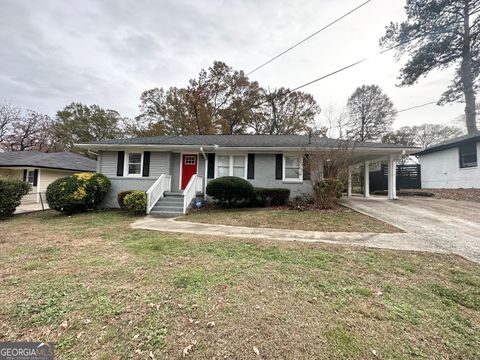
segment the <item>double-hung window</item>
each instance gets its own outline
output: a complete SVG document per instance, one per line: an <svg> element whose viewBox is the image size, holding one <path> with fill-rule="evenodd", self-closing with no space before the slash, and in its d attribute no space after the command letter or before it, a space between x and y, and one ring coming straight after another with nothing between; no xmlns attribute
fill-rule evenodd
<svg viewBox="0 0 480 360"><path fill-rule="evenodd" d="M217 155L217 177L230 176L234 176L244 178L246 177L246 155Z"/></svg>
<svg viewBox="0 0 480 360"><path fill-rule="evenodd" d="M477 147L476 143L467 143L469 144L462 145L459 147L460 157L460 168L464 168L477 167L478 162L477 161Z"/></svg>
<svg viewBox="0 0 480 360"><path fill-rule="evenodd" d="M284 159L283 163L284 169L283 174L283 181L302 181L303 177L303 159L301 155L284 155L283 158Z"/></svg>
<svg viewBox="0 0 480 360"><path fill-rule="evenodd" d="M26 176L27 183L33 186L33 185L35 181L35 174L34 170L28 170L27 173L27 178Z"/></svg>
<svg viewBox="0 0 480 360"><path fill-rule="evenodd" d="M141 153L126 153L126 175L129 176L141 176L142 172L142 162L143 154Z"/></svg>

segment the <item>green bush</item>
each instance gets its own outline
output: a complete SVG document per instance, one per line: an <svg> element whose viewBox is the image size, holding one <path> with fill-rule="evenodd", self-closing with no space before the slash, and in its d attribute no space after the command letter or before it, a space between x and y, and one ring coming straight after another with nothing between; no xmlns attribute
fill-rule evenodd
<svg viewBox="0 0 480 360"><path fill-rule="evenodd" d="M125 196L130 194L136 190L125 190L127 191L119 192L117 195L117 200L118 204L121 209L126 209L126 207L124 201Z"/></svg>
<svg viewBox="0 0 480 360"><path fill-rule="evenodd" d="M84 172L86 173L78 173L71 176L58 179L50 184L47 188L46 194L46 198L50 208L61 212L65 214L72 214L95 209L102 202L110 187L110 182L103 174Z"/></svg>
<svg viewBox="0 0 480 360"><path fill-rule="evenodd" d="M145 192L139 190L135 190L125 196L123 200L125 206L128 211L136 215L145 214L146 212L147 200L147 196Z"/></svg>
<svg viewBox="0 0 480 360"><path fill-rule="evenodd" d="M18 205L20 206L21 198L30 191L30 186L25 182L17 180L0 179L0 220L3 220L12 217Z"/></svg>
<svg viewBox="0 0 480 360"><path fill-rule="evenodd" d="M225 176L210 181L207 186L206 191L207 195L213 198L220 205L228 208L232 207L247 206L253 203L255 197L254 188L248 181L238 177L229 176Z"/></svg>
<svg viewBox="0 0 480 360"><path fill-rule="evenodd" d="M342 191L344 187L343 182L337 179L333 179L325 179L314 183L313 185L315 204L318 207L324 209L330 209L334 207L337 201L342 195Z"/></svg>
<svg viewBox="0 0 480 360"><path fill-rule="evenodd" d="M283 206L287 205L290 195L290 190L285 188L254 188L256 201L258 206Z"/></svg>

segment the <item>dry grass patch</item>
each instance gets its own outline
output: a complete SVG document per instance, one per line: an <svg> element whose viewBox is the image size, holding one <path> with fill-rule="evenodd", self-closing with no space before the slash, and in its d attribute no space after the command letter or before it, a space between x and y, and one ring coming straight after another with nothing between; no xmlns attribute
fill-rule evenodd
<svg viewBox="0 0 480 360"><path fill-rule="evenodd" d="M472 359L480 357L480 267L458 257L402 252L361 249L320 244L278 243L255 240L248 241L133 230L128 225L133 220L120 212L101 212L67 217L48 213L19 216L0 224L0 305L0 340L38 340L55 342L59 359L181 358L183 350L188 349L187 359L323 359L344 358L357 359L456 358Z"/></svg>
<svg viewBox="0 0 480 360"><path fill-rule="evenodd" d="M314 231L337 232L357 232L390 233L401 232L401 230L392 225L343 207L340 207L333 211L317 211L313 210L299 211L282 208L242 209L220 210L208 210L206 209L191 213L177 220L183 221L238 226L299 230Z"/></svg>

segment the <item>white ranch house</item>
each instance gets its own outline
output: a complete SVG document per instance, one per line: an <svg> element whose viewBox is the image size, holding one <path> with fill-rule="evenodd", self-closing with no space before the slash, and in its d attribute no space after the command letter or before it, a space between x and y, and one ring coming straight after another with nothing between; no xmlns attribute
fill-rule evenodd
<svg viewBox="0 0 480 360"><path fill-rule="evenodd" d="M146 191L148 195L147 213L169 215L186 213L193 199L199 194L205 194L205 189L208 181L226 175L238 176L246 179L256 187L290 189L292 197L312 191L311 184L303 170L305 154L338 147L340 141L323 137L312 137L300 135L197 135L193 136L165 136L103 141L76 145L97 153L97 172L104 174L110 179L112 186L103 206L117 208L116 194L122 191L137 189ZM391 200L396 198L395 174L396 170L395 162L404 155L418 151L418 148L410 148L400 145L361 142L352 144L353 159L350 173L355 166L364 165L366 183L364 196L369 196L369 166L370 162L387 160L389 165L389 178L388 195ZM351 175L349 185L349 195L351 195Z"/></svg>

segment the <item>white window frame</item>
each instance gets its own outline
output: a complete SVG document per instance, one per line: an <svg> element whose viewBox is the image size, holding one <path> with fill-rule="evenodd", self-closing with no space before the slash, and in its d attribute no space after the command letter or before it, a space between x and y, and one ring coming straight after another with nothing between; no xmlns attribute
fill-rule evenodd
<svg viewBox="0 0 480 360"><path fill-rule="evenodd" d="M248 155L246 154L216 154L215 159L215 171L214 178L218 178L218 157L221 156L225 156L229 158L229 175L227 176L233 176L234 162L233 158L236 157L244 157L244 173L242 177L240 178L247 179L248 161Z"/></svg>
<svg viewBox="0 0 480 360"><path fill-rule="evenodd" d="M34 186L35 176L35 170L33 169L27 169L27 171L26 182L33 187ZM29 182L29 176L30 172L33 176L32 177L32 182ZM38 178L37 181L38 183Z"/></svg>
<svg viewBox="0 0 480 360"><path fill-rule="evenodd" d="M133 151L129 152L125 152L124 165L124 177L142 177L143 173L144 153L143 151ZM138 174L129 174L129 155L131 154L139 154L141 155L140 164L140 173Z"/></svg>
<svg viewBox="0 0 480 360"><path fill-rule="evenodd" d="M282 178L284 183L303 183L303 155L301 154L293 153L295 154L289 153L285 153L287 154L283 154L282 161L283 162L282 167ZM299 176L296 178L287 178L286 175L286 157L297 157L299 160Z"/></svg>

